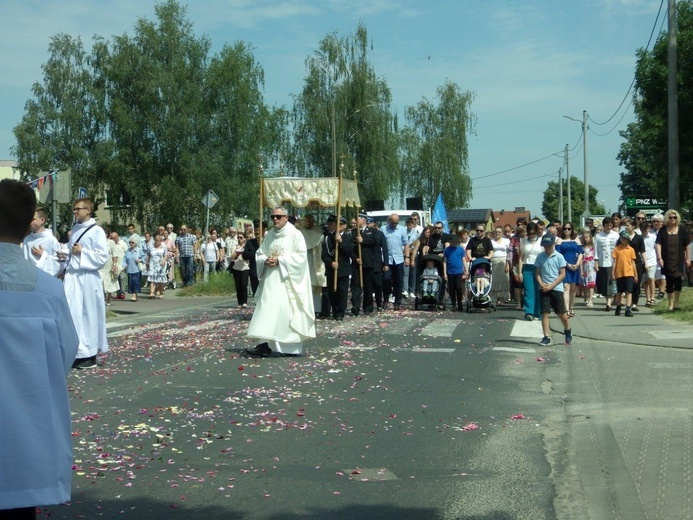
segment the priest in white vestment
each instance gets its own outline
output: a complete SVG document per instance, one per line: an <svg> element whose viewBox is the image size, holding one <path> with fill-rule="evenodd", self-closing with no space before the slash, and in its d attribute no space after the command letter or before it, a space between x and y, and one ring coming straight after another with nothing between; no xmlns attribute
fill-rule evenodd
<svg viewBox="0 0 693 520"><path fill-rule="evenodd" d="M47 217L45 209L40 208L35 211L33 219L31 223L31 233L24 238L23 243L23 247L24 257L32 262L35 266L53 276L57 276L60 271L60 263L58 260L58 255L60 251L60 245L58 241L54 236L51 230L45 228L45 225Z"/></svg>
<svg viewBox="0 0 693 520"><path fill-rule="evenodd" d="M24 183L6 179L0 182L0 397L0 518L35 518L35 507L63 503L70 500L72 469L72 444L69 399L67 388L67 375L77 352L78 340L62 286L58 279L40 270L24 257L19 244L28 230L36 203L35 192Z"/></svg>
<svg viewBox="0 0 693 520"><path fill-rule="evenodd" d="M316 225L315 215L309 214L303 218L303 225L300 229L306 243L308 265L311 281L314 310L316 315L321 312L321 304L323 288L326 286L325 266L322 260L322 246L324 239L324 233Z"/></svg>
<svg viewBox="0 0 693 520"><path fill-rule="evenodd" d="M306 243L301 232L288 222L288 215L283 207L275 207L271 216L273 227L266 235L256 253L257 272L259 280L259 286L256 296L256 306L247 335L264 341L252 349L246 349L247 354L254 357L269 357L274 352L286 355L302 355L304 341L315 337L315 321L310 274L308 268Z"/></svg>
<svg viewBox="0 0 693 520"><path fill-rule="evenodd" d="M74 368L82 369L96 367L96 354L108 352L105 313L105 303L102 283L99 271L109 259L109 251L105 231L92 219L93 205L91 199L84 198L74 201L73 210L77 222L73 228L68 246L69 254L64 279L64 286L73 321L79 337L79 348Z"/></svg>

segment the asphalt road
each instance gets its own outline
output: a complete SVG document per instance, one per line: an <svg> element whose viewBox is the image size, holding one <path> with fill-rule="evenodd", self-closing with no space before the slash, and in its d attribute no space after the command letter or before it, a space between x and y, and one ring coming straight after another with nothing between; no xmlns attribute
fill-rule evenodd
<svg viewBox="0 0 693 520"><path fill-rule="evenodd" d="M111 353L102 368L71 373L75 462L71 505L43 508L42 515L49 518L208 519L475 519L690 518L690 462L689 451L680 457L677 446L690 448L691 418L685 399L690 397L690 352L601 341L577 336L573 346L539 347L540 324L524 322L510 307L491 314L413 311L318 322L318 338L308 345L305 357L251 360L240 357L241 348L253 345L244 335L251 314L217 299L203 307L161 308L158 312L124 319L110 328ZM687 394L675 398L665 383L671 368L686 385ZM683 482L666 486L669 469Z"/></svg>

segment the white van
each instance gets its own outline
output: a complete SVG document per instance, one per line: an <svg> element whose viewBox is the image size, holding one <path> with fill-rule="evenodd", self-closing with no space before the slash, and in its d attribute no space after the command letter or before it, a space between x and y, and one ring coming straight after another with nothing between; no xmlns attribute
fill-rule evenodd
<svg viewBox="0 0 693 520"><path fill-rule="evenodd" d="M368 216L373 218L377 222L381 228L385 226L389 217L392 213L396 213L400 216L399 225L404 227L407 218L411 217L412 213L417 212L419 215L419 224L425 227L430 223L430 211L420 210L409 210L397 209L395 210L387 210L371 211L367 212Z"/></svg>

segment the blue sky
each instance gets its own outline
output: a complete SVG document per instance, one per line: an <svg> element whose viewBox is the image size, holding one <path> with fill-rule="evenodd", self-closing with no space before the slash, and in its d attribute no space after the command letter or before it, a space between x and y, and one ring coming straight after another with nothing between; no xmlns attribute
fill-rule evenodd
<svg viewBox="0 0 693 520"><path fill-rule="evenodd" d="M216 52L227 42L242 40L252 43L256 58L265 70L267 103L291 107L291 95L300 91L305 72L305 59L315 50L320 39L330 32L352 33L360 20L366 27L373 42L371 57L377 74L386 79L392 91L394 106L399 112L425 97L434 98L436 88L449 79L476 94L471 108L477 119L476 134L469 136L470 164L474 189L471 207L499 210L523 206L538 214L548 180L557 179L563 156L550 158L497 176L493 174L529 163L578 144L582 125L564 118L564 114L580 120L584 109L595 122L607 121L617 110L633 79L636 49L646 46L661 0L392 0L200 0L188 3L188 15L198 35L207 34ZM110 39L113 34L131 33L137 17L154 18L154 0L0 0L3 28L0 51L0 159L11 159L10 147L15 144L12 129L22 117L24 102L31 97L31 85L40 78L50 36L62 32L80 37L88 47L95 33ZM618 187L620 169L616 157L622 140L617 132L633 120L629 100L609 124L599 126L591 122L588 134L588 168L590 185L596 186L607 209L616 209L620 195ZM582 144L571 152L570 172L583 179Z"/></svg>

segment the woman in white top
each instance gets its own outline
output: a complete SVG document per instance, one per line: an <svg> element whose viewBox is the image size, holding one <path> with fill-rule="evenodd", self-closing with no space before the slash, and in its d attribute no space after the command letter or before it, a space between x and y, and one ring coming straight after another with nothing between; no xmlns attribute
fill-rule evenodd
<svg viewBox="0 0 693 520"><path fill-rule="evenodd" d="M231 271L234 279L238 305L242 308L247 308L248 292L248 285L250 264L249 260L244 259L242 255L246 242L246 238L242 234L238 236L238 242L230 257L231 263ZM252 238L252 233L248 232L249 238Z"/></svg>
<svg viewBox="0 0 693 520"><path fill-rule="evenodd" d="M503 235L503 228L499 226L494 229L493 236L491 240L493 247L493 255L491 260L492 268L492 298L496 299L497 305L502 305L505 300L509 298L509 274L510 268L508 260L508 254L510 246L510 240Z"/></svg>
<svg viewBox="0 0 693 520"><path fill-rule="evenodd" d="M217 262L221 261L221 251L217 243L217 235L216 230L212 229L208 234L206 242L202 244L201 249L204 265L203 280L206 284L210 271L214 272L216 269Z"/></svg>
<svg viewBox="0 0 693 520"><path fill-rule="evenodd" d="M527 225L527 237L521 240L519 254L522 267L520 274L520 278L523 285L523 307L525 314L525 319L529 321L541 318L540 300L539 287L535 275L535 267L534 265L536 258L543 250L540 244L542 239L538 234L538 229L537 224L530 221Z"/></svg>

